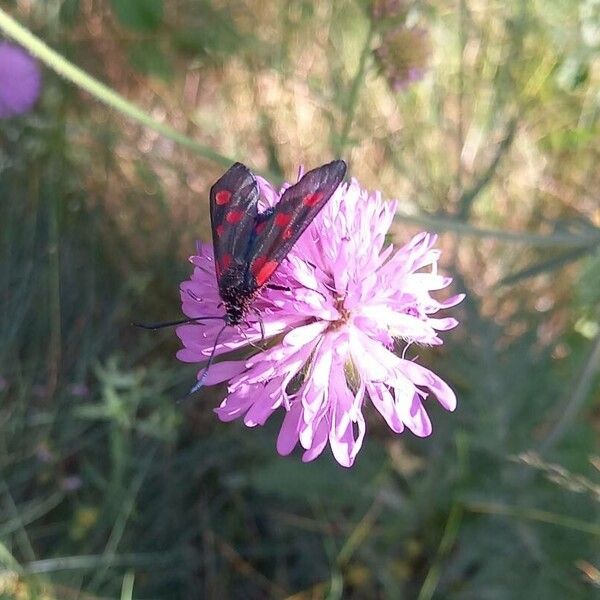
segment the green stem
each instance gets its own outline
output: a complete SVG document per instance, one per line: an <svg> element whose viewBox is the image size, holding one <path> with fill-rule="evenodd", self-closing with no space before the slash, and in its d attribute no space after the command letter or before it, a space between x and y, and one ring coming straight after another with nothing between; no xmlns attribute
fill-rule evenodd
<svg viewBox="0 0 600 600"><path fill-rule="evenodd" d="M589 233L574 234L564 233L539 234L526 232L514 232L474 226L455 219L441 216L425 215L413 215L397 211L396 218L399 222L418 225L430 231L441 232L453 232L460 236L467 236L479 238L491 238L502 242L523 244L541 248L555 247L574 248L589 248L600 244L600 234L594 230Z"/></svg>
<svg viewBox="0 0 600 600"><path fill-rule="evenodd" d="M89 93L98 100L136 121L170 139L190 149L199 155L220 164L227 166L234 162L231 158L224 156L197 142L167 125L156 121L140 108L127 100L122 96L104 84L97 80L53 50L41 40L7 14L4 10L0 9L0 30L25 48L47 66L64 78Z"/></svg>
<svg viewBox="0 0 600 600"><path fill-rule="evenodd" d="M338 146L339 154L341 156L347 143L350 131L354 118L358 102L360 87L363 81L366 70L367 59L370 53L371 47L371 43L374 33L374 24L372 18L369 23L369 28L362 51L360 56L358 68L351 87L346 114L346 118L343 125Z"/></svg>
<svg viewBox="0 0 600 600"><path fill-rule="evenodd" d="M446 524L434 561L429 570L419 593L417 600L430 600L435 592L441 575L443 562L455 541L457 537L462 519L463 509L459 503L455 502L452 506Z"/></svg>
<svg viewBox="0 0 600 600"><path fill-rule="evenodd" d="M543 453L547 452L557 444L575 419L584 405L586 400L589 396L600 369L600 334L598 334L593 342L587 359L581 371L577 376L572 386L569 386L569 399L565 402L564 406L561 410L561 416L544 438L539 445L539 450Z"/></svg>
<svg viewBox="0 0 600 600"><path fill-rule="evenodd" d="M465 509L471 512L495 515L501 515L550 524L570 529L595 536L600 536L600 525L567 516L533 508L510 506L492 503L474 503L465 505Z"/></svg>

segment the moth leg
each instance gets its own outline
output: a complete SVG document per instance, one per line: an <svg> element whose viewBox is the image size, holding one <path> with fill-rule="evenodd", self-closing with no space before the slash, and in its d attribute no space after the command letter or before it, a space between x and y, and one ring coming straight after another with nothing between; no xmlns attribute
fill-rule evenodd
<svg viewBox="0 0 600 600"><path fill-rule="evenodd" d="M251 307L252 311L257 315L257 319L260 327L261 335L261 343L265 343L265 334L264 323L262 319L262 317L259 311L254 307Z"/></svg>
<svg viewBox="0 0 600 600"><path fill-rule="evenodd" d="M241 334L248 343L250 345L260 351L264 351L264 348L256 344L249 339L244 331L240 328L240 332ZM249 328L250 328L250 324L246 321L243 323ZM261 335L262 333L262 320L261 323ZM264 342L264 335L262 335L262 339Z"/></svg>
<svg viewBox="0 0 600 600"><path fill-rule="evenodd" d="M292 289L287 286L283 286L276 284L266 284L265 288L266 287L269 289L280 291L292 291L290 290Z"/></svg>

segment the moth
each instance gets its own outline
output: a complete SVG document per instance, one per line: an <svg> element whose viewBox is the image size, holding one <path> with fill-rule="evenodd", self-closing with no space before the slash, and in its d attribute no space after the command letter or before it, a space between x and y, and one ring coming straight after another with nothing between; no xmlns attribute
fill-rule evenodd
<svg viewBox="0 0 600 600"><path fill-rule="evenodd" d="M215 266L219 292L225 308L225 323L230 326L241 323L258 292L267 283L301 235L331 197L343 179L346 171L346 164L340 159L307 172L298 182L285 190L277 204L263 212L258 209L259 191L257 182L251 171L241 163L235 163L210 189L210 207Z"/></svg>
<svg viewBox="0 0 600 600"><path fill-rule="evenodd" d="M210 210L215 268L219 294L225 310L223 317L196 317L156 324L135 324L145 328L152 329L200 321L211 318L222 318L225 324L215 338L212 354L209 358L203 374L188 394L192 394L202 387L205 376L213 360L219 337L226 326L236 326L243 322L254 300L270 279L305 230L330 199L344 178L347 166L343 160L337 160L306 172L297 183L287 188L276 205L259 213L259 188L254 174L243 164L235 163L222 175L210 189Z"/></svg>

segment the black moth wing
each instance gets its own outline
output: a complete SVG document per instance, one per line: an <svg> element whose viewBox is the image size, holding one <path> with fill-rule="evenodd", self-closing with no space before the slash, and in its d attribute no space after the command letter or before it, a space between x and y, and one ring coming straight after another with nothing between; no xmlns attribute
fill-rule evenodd
<svg viewBox="0 0 600 600"><path fill-rule="evenodd" d="M222 276L228 271L238 270L242 276L247 266L247 255L248 241L253 235L258 213L259 188L255 178L251 171L241 163L234 163L210 189L210 208L215 265L220 292L222 289L222 282L228 278Z"/></svg>
<svg viewBox="0 0 600 600"><path fill-rule="evenodd" d="M308 226L322 209L341 183L346 173L345 161L337 160L307 172L299 181L284 192L280 200L269 212L268 216L258 216L256 237L249 267L249 275L254 278L254 285L258 287L262 286L285 257Z"/></svg>

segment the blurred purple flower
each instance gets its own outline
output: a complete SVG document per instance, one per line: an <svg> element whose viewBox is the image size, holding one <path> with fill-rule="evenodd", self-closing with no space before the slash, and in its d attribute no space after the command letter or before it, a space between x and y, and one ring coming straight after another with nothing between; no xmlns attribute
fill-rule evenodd
<svg viewBox="0 0 600 600"><path fill-rule="evenodd" d="M61 483L61 488L66 492L71 492L76 491L81 488L83 482L80 477L75 475L67 476L62 478Z"/></svg>
<svg viewBox="0 0 600 600"><path fill-rule="evenodd" d="M396 19L401 17L405 18L409 8L405 0L373 0L372 5L372 16L377 20L392 18Z"/></svg>
<svg viewBox="0 0 600 600"><path fill-rule="evenodd" d="M89 395L89 389L85 383L72 383L67 386L67 392L73 396L82 398Z"/></svg>
<svg viewBox="0 0 600 600"><path fill-rule="evenodd" d="M40 462L48 464L54 461L56 457L54 452L50 448L47 443L43 442L36 447L35 451L35 455Z"/></svg>
<svg viewBox="0 0 600 600"><path fill-rule="evenodd" d="M271 280L282 290L265 287L253 304L262 319L267 347L242 360L226 360L212 365L206 376L206 385L228 381L228 394L216 411L222 422L243 417L246 426L263 425L272 413L281 407L286 411L276 447L281 455L290 454L299 441L304 450L303 461L315 460L329 442L335 458L342 466L351 467L362 444L366 429L363 409L368 398L395 433L402 432L405 426L418 436L430 435L432 428L423 403L431 391L446 410L455 410L456 395L436 374L403 356L411 343L434 345L443 343L437 333L457 326L455 318L433 318L434 313L457 304L465 297L460 294L441 302L432 298L429 292L447 287L452 280L436 273L440 251L433 248L437 236L422 232L396 252L391 245L385 246L385 237L394 217L396 203L382 201L380 192L368 193L355 181L341 185L325 207L300 238ZM183 312L190 317L223 315L214 269L212 247L199 244L197 255L189 259L195 267L192 277L181 285ZM205 362L213 349L214 338L223 324L217 320L179 326L177 333L184 345L177 358L186 362ZM256 316L249 315L248 325L240 328L228 327L216 349L218 357L238 348L253 349L249 342L261 343L261 326ZM262 210L277 203L280 195L264 180L260 179ZM393 353L396 340L404 342L402 358Z"/></svg>
<svg viewBox="0 0 600 600"><path fill-rule="evenodd" d="M404 26L400 26L385 33L382 37L382 43L374 52L381 71L393 91L398 92L404 91L412 84L424 78L428 64L430 53L430 45L428 33L425 29L417 27L408 28Z"/></svg>
<svg viewBox="0 0 600 600"><path fill-rule="evenodd" d="M0 42L0 118L8 118L28 112L33 106L39 96L41 87L41 72L38 62L19 46L6 42Z"/></svg>

